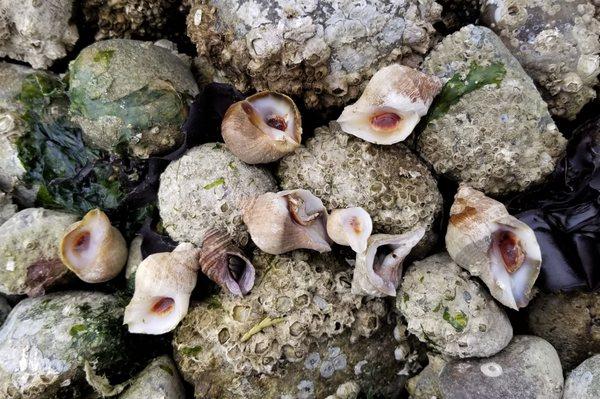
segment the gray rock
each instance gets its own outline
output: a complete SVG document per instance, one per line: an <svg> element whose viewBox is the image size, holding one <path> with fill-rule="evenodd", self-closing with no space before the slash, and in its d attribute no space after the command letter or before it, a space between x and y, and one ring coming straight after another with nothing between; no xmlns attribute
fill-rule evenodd
<svg viewBox="0 0 600 399"><path fill-rule="evenodd" d="M77 388L85 378L84 367L86 363L92 367L94 371L103 374L110 374L126 365L127 356L125 351L122 318L123 309L115 297L99 293L83 292L65 292L24 300L16 305L0 330L0 397L8 399L43 399L56 397L63 399L76 397Z"/></svg>
<svg viewBox="0 0 600 399"><path fill-rule="evenodd" d="M507 346L512 337L512 327L506 315L480 283L470 277L468 273L453 262L445 252L414 263L407 270L398 293L396 305L408 323L408 330L431 348L447 356L464 358L471 357L487 357L495 354Z"/></svg>
<svg viewBox="0 0 600 399"><path fill-rule="evenodd" d="M2 225L5 221L9 219L17 212L17 208L15 204L13 204L12 199L10 195L0 191L0 225Z"/></svg>
<svg viewBox="0 0 600 399"><path fill-rule="evenodd" d="M563 399L595 399L600 398L600 353L586 360L574 369L568 376L565 382L565 386L563 395Z"/></svg>
<svg viewBox="0 0 600 399"><path fill-rule="evenodd" d="M5 298L0 296L0 326L3 326L2 325L8 316L11 310L11 307Z"/></svg>
<svg viewBox="0 0 600 399"><path fill-rule="evenodd" d="M561 364L555 349L546 341L540 338L532 336L515 336L513 340L505 349L496 355L488 358L451 361L445 366L440 374L440 391L443 398L464 398L509 399L528 398L561 399L563 384L563 378Z"/></svg>
<svg viewBox="0 0 600 399"><path fill-rule="evenodd" d="M48 67L56 60L65 57L67 53L75 44L79 37L76 25L71 21L73 5L73 0L21 0L17 1L11 0L0 0L0 56L5 56L29 63L35 68L43 69Z"/></svg>
<svg viewBox="0 0 600 399"><path fill-rule="evenodd" d="M494 33L487 28L470 25L448 36L432 50L423 64L422 69L447 81L454 77L453 86L446 85L443 89L458 95L458 102L447 101L435 104L429 112L437 112L437 118L431 119L418 139L417 149L438 173L490 194L497 194L522 191L532 184L540 182L553 171L566 146L566 141L553 122L546 105L531 79ZM466 87L476 87L484 82L499 82L484 85L464 94L460 94L470 73L471 84Z"/></svg>
<svg viewBox="0 0 600 399"><path fill-rule="evenodd" d="M0 292L7 295L26 294L33 296L43 294L45 289L66 276L69 272L60 259L59 250L60 242L65 231L70 225L78 220L77 216L72 214L40 208L27 208L17 213L0 226Z"/></svg>
<svg viewBox="0 0 600 399"><path fill-rule="evenodd" d="M69 65L70 79L69 96L71 100L70 112L73 120L81 125L85 141L93 146L107 150L112 150L121 143L127 144L134 155L144 158L167 151L182 142L183 136L180 127L186 118L190 101L199 91L188 65L168 49L148 42L120 39L114 39L94 43L82 50L77 58Z"/></svg>
<svg viewBox="0 0 600 399"><path fill-rule="evenodd" d="M420 63L424 54L433 44L437 35L432 25L440 18L441 7L433 0L369 0L361 1L345 0L281 1L259 0L214 0L209 2L194 0L188 18L188 34L197 47L199 58L197 63L202 71L214 80L229 81L244 93L251 89L276 91L303 98L307 106L322 108L342 105L358 97L370 77L383 66L398 62L414 67Z"/></svg>
<svg viewBox="0 0 600 399"><path fill-rule="evenodd" d="M532 333L545 339L553 345L557 350L565 371L571 369L595 353L600 353L600 292L592 293L574 292L567 294L547 294L541 293L532 301L527 309L528 313L527 324Z"/></svg>
<svg viewBox="0 0 600 399"><path fill-rule="evenodd" d="M570 119L574 119L583 106L596 97L595 87L600 73L600 20L594 17L595 9L590 0L483 0L482 5L482 16L484 23L496 32L508 48L542 90L551 112L555 115Z"/></svg>
<svg viewBox="0 0 600 399"><path fill-rule="evenodd" d="M185 399L185 390L175 365L169 357L164 356L155 359L143 370L134 379L131 384L118 398L121 399Z"/></svg>

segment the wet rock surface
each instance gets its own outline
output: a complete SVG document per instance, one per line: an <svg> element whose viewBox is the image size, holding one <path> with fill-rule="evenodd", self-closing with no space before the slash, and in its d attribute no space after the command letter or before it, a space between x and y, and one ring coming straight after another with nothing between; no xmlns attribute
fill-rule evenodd
<svg viewBox="0 0 600 399"><path fill-rule="evenodd" d="M565 382L565 386L563 395L563 399L591 399L600 397L600 355L595 355L582 363L573 370L569 374Z"/></svg>
<svg viewBox="0 0 600 399"><path fill-rule="evenodd" d="M153 361L135 377L131 384L123 393L118 396L119 399L186 399L185 390L177 370L176 366L170 358L166 356L161 356Z"/></svg>

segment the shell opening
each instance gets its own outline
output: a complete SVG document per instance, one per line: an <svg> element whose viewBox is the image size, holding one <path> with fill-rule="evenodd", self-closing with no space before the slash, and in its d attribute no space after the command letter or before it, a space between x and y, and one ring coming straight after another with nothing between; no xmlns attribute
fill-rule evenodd
<svg viewBox="0 0 600 399"><path fill-rule="evenodd" d="M282 117L277 115L275 116L269 117L266 121L267 125L278 130L284 131L284 133L287 129L287 123L285 119Z"/></svg>
<svg viewBox="0 0 600 399"><path fill-rule="evenodd" d="M88 231L83 231L75 240L74 246L73 250L76 252L79 252L87 250L90 244L91 238L91 233Z"/></svg>
<svg viewBox="0 0 600 399"><path fill-rule="evenodd" d="M228 255L228 271L230 275L235 281L239 283L245 272L246 268L246 261L238 256L232 255Z"/></svg>
<svg viewBox="0 0 600 399"><path fill-rule="evenodd" d="M94 266L99 255L103 249L102 246L105 239L111 232L111 225L106 215L96 210L89 212L83 220L73 225L74 226L63 238L61 244L62 255L67 266L75 272Z"/></svg>
<svg viewBox="0 0 600 399"><path fill-rule="evenodd" d="M327 221L327 232L330 238L339 245L349 245L356 253L364 252L367 248L367 242L372 230L372 221L370 215L363 208L358 207L339 209L333 211Z"/></svg>
<svg viewBox="0 0 600 399"><path fill-rule="evenodd" d="M288 208L291 216L294 222L300 225L304 226L308 226L312 224L315 220L321 216L321 212L317 211L312 213L307 210L304 200L301 198L292 194L286 196L288 204Z"/></svg>
<svg viewBox="0 0 600 399"><path fill-rule="evenodd" d="M283 96L273 93L259 93L258 95L252 96L242 103L242 108L254 125L261 129L265 133L275 140L290 140L294 142L300 142L299 137L297 137L295 122L294 104L289 104L290 100Z"/></svg>
<svg viewBox="0 0 600 399"><path fill-rule="evenodd" d="M155 301L151 308L151 312L158 315L164 315L169 313L173 311L175 304L175 299L168 297L161 297Z"/></svg>
<svg viewBox="0 0 600 399"><path fill-rule="evenodd" d="M395 130L398 126L402 119L401 115L391 112L379 112L374 114L370 117L370 121L371 127L375 130L379 132L391 132Z"/></svg>
<svg viewBox="0 0 600 399"><path fill-rule="evenodd" d="M493 242L503 261L506 270L511 274L517 271L522 265L525 259L525 253L522 247L519 237L511 231L503 230L505 231L499 231L494 234Z"/></svg>
<svg viewBox="0 0 600 399"><path fill-rule="evenodd" d="M373 271L386 282L396 286L398 285L399 273L399 266L404 258L398 253L401 246L389 244L387 245L383 245L377 248L373 261Z"/></svg>

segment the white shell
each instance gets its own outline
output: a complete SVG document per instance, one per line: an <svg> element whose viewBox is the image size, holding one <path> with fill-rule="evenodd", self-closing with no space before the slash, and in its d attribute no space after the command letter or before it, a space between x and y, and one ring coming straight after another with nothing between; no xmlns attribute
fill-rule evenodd
<svg viewBox="0 0 600 399"><path fill-rule="evenodd" d="M435 96L440 92L442 84L439 78L399 64L393 64L381 69L373 75L360 98L353 104L346 107L337 121L344 132L351 134L371 143L390 145L406 139L417 125L421 117L426 114ZM371 122L372 117L382 113L393 114L401 118L393 128L383 130L375 128Z"/></svg>
<svg viewBox="0 0 600 399"><path fill-rule="evenodd" d="M135 289L133 297L125 309L124 324L128 324L130 332L156 335L165 333L174 329L187 313L191 294L196 284L199 252L191 243L181 243L170 253L160 253L152 254L142 261L137 270L135 277ZM167 312L160 314L151 310L163 298L168 298L170 305Z"/></svg>
<svg viewBox="0 0 600 399"><path fill-rule="evenodd" d="M396 296L396 292L402 272L402 263L413 247L417 245L424 235L426 230L422 226L406 233L397 235L379 234L372 235L368 240L368 246L365 252L357 253L352 284L352 293L360 295L365 295L377 297L390 296ZM383 247L387 247L388 252L378 255L378 250Z"/></svg>
<svg viewBox="0 0 600 399"><path fill-rule="evenodd" d="M448 252L455 262L460 266L468 270L472 275L480 277L489 289L493 297L505 306L515 309L521 308L527 305L532 296L532 288L539 274L541 266L541 252L534 233L530 227L516 218L510 215L503 204L484 195L484 194L461 183L450 211L450 219L445 239ZM504 265L502 258L493 242L494 234L503 231L510 231L518 237L525 256L522 264L514 273L509 273Z"/></svg>
<svg viewBox="0 0 600 399"><path fill-rule="evenodd" d="M327 232L330 238L336 243L340 245L350 246L356 253L364 252L367 248L367 241L371 234L372 230L372 220L368 212L360 207L352 207L354 208L338 209L332 211L327 220Z"/></svg>

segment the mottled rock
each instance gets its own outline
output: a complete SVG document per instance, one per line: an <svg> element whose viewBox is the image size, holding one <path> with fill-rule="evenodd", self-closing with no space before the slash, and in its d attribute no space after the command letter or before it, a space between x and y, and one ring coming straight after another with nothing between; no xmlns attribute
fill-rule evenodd
<svg viewBox="0 0 600 399"><path fill-rule="evenodd" d="M73 120L81 125L84 138L89 145L112 151L116 146L126 144L134 155L144 158L167 151L182 142L183 134L180 129L187 116L189 104L199 90L187 64L169 49L147 42L122 39L114 39L95 43L85 48L69 66L70 78L69 96L71 101L70 110Z"/></svg>
<svg viewBox="0 0 600 399"><path fill-rule="evenodd" d="M242 220L242 207L244 201L265 193L277 191L274 179L265 169L243 163L227 150L224 145L216 143L207 143L191 149L180 159L171 163L161 175L158 195L160 214L165 229L174 240L191 242L200 246L208 230L215 228L229 233L236 244L243 246L249 242L249 234Z"/></svg>
<svg viewBox="0 0 600 399"><path fill-rule="evenodd" d="M441 395L439 387L439 375L447 363L447 361L442 357L435 354L429 353L428 358L429 362L425 368L418 374L408 380L406 387L408 392L412 398L441 398Z"/></svg>
<svg viewBox="0 0 600 399"><path fill-rule="evenodd" d="M470 25L447 37L433 49L423 64L423 70L444 79L446 83L437 104L432 107L436 118L432 116L418 139L417 148L421 155L432 165L436 172L490 194L500 194L521 191L533 184L540 182L553 171L556 163L565 149L566 141L558 130L533 82L495 34L487 28Z"/></svg>
<svg viewBox="0 0 600 399"><path fill-rule="evenodd" d="M482 0L482 15L484 23L496 32L507 47L518 60L526 71L539 86L551 112L555 115L570 119L574 119L583 106L596 97L595 87L600 73L600 20L594 17L595 9L590 0Z"/></svg>
<svg viewBox="0 0 600 399"><path fill-rule="evenodd" d="M468 273L457 265L446 253L440 253L416 262L408 268L398 293L396 305L408 323L408 331L415 335L432 349L438 351L447 356L464 358L469 357L488 357L502 350L512 339L512 327L504 311L496 304L491 296L480 283L470 277Z"/></svg>
<svg viewBox="0 0 600 399"><path fill-rule="evenodd" d="M71 22L73 0L22 0L18 1L10 0L0 0L0 56L6 56L13 59L26 62L37 68L43 69L49 67L55 60L63 58L74 45L78 39L77 27Z"/></svg>
<svg viewBox="0 0 600 399"><path fill-rule="evenodd" d="M40 208L27 208L17 213L0 226L0 293L8 295L16 295L27 294L33 296L43 294L44 290L66 276L69 272L60 260L59 251L60 242L65 231L73 223L77 221L78 217L72 214Z"/></svg>
<svg viewBox="0 0 600 399"><path fill-rule="evenodd" d="M11 196L5 193L0 191L0 225L4 223L4 222L12 217L17 211L17 207L12 201Z"/></svg>
<svg viewBox="0 0 600 399"><path fill-rule="evenodd" d="M16 305L0 330L0 396L9 399L36 399L57 398L66 399L79 397L77 386L81 384L85 378L84 365L89 364L95 372L111 374L126 365L123 330L121 323L123 310L115 297L99 293L81 292L65 292L21 301Z"/></svg>
<svg viewBox="0 0 600 399"><path fill-rule="evenodd" d="M255 287L247 297L239 298L223 293L193 306L175 333L174 340L175 358L185 379L194 385L196 398L214 397L223 398L323 398L352 387L347 384L354 382L365 392L389 396L401 389L404 377L397 375L403 364L395 359L393 326L387 322L390 310L382 299L363 299L350 293L351 270L330 254L321 255L297 251L284 256L273 256L257 252L254 261L258 273Z"/></svg>
<svg viewBox="0 0 600 399"><path fill-rule="evenodd" d="M591 355L600 352L600 293L573 292L568 294L539 294L531 303L528 309L528 318L527 322L529 329L532 333L545 339L555 347L565 370L569 370L576 366Z"/></svg>
<svg viewBox="0 0 600 399"><path fill-rule="evenodd" d="M446 363L437 363L424 369L425 375L409 383L413 399L431 399L433 392L438 398L485 399L512 399L533 398L558 399L562 398L563 380L561 365L555 349L546 341L538 337L532 336L515 336L509 345L503 350L497 354L488 358L452 360Z"/></svg>
<svg viewBox="0 0 600 399"><path fill-rule="evenodd" d="M434 223L441 211L442 199L435 180L425 165L405 146L401 143L389 146L378 146L343 133L338 124L333 123L328 127L317 128L315 136L307 141L305 145L281 160L277 173L282 189L307 189L322 200L328 211L337 208L362 207L369 213L373 221L373 233L399 234L407 232L420 225L427 230L426 235L419 246L420 250L431 246L435 240Z"/></svg>
<svg viewBox="0 0 600 399"><path fill-rule="evenodd" d="M185 390L176 367L172 360L167 356L162 356L152 361L145 369L138 374L127 389L122 394L117 397L120 399L185 399Z"/></svg>
<svg viewBox="0 0 600 399"><path fill-rule="evenodd" d="M563 397L563 399L596 399L600 397L600 354L592 357L586 360L574 369L568 376L565 382Z"/></svg>
<svg viewBox="0 0 600 399"><path fill-rule="evenodd" d="M409 0L400 2L387 0L368 0L359 2L347 0L315 0L298 2L286 0L276 2L265 0L212 0L208 1L194 1L188 17L188 34L198 49L200 70L214 79L229 81L243 92L251 89L276 91L302 97L308 106L321 108L344 105L358 96L373 73L384 66L397 62L416 67L424 54L434 43L436 34L432 24L439 20L441 7L432 0Z"/></svg>

